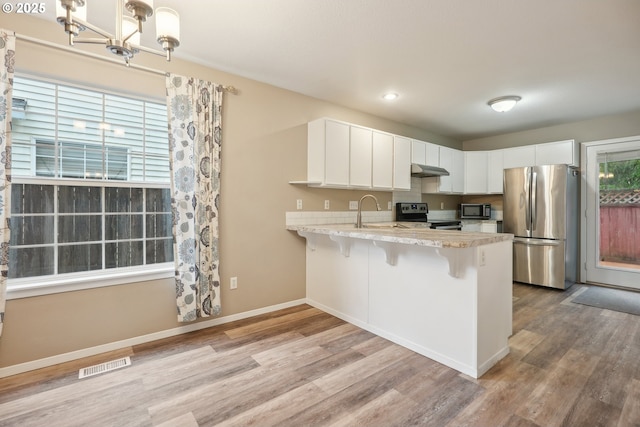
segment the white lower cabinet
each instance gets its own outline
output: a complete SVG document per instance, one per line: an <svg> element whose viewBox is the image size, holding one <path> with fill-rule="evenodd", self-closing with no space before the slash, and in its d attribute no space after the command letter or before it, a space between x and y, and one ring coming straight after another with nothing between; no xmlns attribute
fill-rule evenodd
<svg viewBox="0 0 640 427"><path fill-rule="evenodd" d="M497 233L497 221L469 220L461 220L461 225L462 227L460 231L471 232Z"/></svg>
<svg viewBox="0 0 640 427"><path fill-rule="evenodd" d="M507 241L467 248L440 248L319 234L305 233L307 240L306 263L306 297L309 304L364 329L477 379L509 352L508 339L512 332L512 269L501 268L505 259L512 259L512 241ZM454 271L459 269L465 274L452 275L452 265Z"/></svg>

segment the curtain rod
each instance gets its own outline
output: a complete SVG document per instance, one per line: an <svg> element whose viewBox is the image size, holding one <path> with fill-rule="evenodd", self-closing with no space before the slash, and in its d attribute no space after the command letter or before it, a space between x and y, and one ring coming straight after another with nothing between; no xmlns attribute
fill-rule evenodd
<svg viewBox="0 0 640 427"><path fill-rule="evenodd" d="M95 59L120 65L123 65L122 62L116 59L93 53L71 48L72 47L57 44L47 41L16 33L15 32L16 39L40 45L67 52L86 56ZM135 64L130 64L126 67L159 75L166 76L168 73L164 71ZM223 91L233 94L238 94L238 89L233 86L228 86L222 85Z"/></svg>

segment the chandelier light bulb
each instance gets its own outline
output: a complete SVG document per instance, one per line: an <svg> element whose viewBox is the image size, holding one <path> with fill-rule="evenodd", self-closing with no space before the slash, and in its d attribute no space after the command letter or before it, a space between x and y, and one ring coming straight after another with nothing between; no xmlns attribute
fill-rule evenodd
<svg viewBox="0 0 640 427"><path fill-rule="evenodd" d="M57 0L56 5L56 19L64 28L69 37L69 45L73 46L74 42L81 43L99 44L104 43L107 49L114 54L123 58L128 66L130 58L141 51L167 57L167 61L171 61L171 54L180 44L180 25L178 13L171 9L159 6L154 12L154 0L114 0L116 20L116 30L114 35L86 21L86 0ZM162 50L148 48L140 45L140 35L143 31L143 23L155 13L156 17L157 41L161 44ZM80 31L88 30L100 36L100 38L78 38Z"/></svg>

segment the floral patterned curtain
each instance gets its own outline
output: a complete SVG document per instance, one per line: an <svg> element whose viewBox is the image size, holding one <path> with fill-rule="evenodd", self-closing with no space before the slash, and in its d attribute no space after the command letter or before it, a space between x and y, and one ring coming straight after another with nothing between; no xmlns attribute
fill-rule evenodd
<svg viewBox="0 0 640 427"><path fill-rule="evenodd" d="M166 77L171 173L176 295L177 299L178 321L184 322L221 313L218 241L218 219L220 180L221 120L223 87L209 82L168 73Z"/></svg>
<svg viewBox="0 0 640 427"><path fill-rule="evenodd" d="M0 30L0 60L2 64L0 68L0 334L1 336L4 322L9 256L8 258L9 249L10 229L9 231L11 192L11 122L12 92L15 56L15 34L11 32Z"/></svg>

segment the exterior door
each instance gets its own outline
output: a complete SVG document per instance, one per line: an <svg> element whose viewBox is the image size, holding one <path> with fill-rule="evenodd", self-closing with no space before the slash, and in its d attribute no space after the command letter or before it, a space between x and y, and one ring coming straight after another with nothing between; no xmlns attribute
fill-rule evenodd
<svg viewBox="0 0 640 427"><path fill-rule="evenodd" d="M583 206L585 210L585 224L583 228L583 236L587 246L583 246L584 271L583 281L640 289L640 137L634 137L582 144L582 149L585 184L583 191Z"/></svg>

